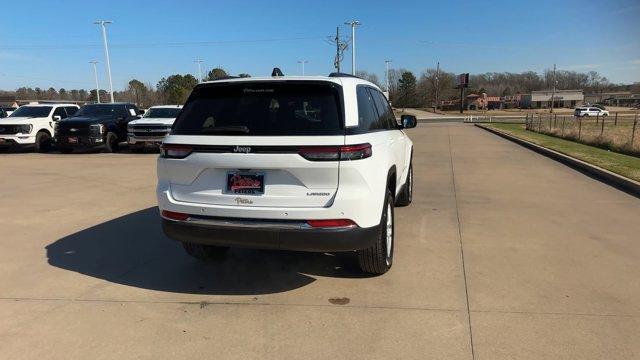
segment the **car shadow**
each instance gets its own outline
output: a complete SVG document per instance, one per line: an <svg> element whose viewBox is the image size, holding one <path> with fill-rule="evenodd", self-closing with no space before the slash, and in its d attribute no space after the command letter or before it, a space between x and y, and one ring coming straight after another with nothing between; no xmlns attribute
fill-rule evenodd
<svg viewBox="0 0 640 360"><path fill-rule="evenodd" d="M232 295L253 295L283 292L299 288L316 281L314 276L348 278L368 277L359 270L353 253L339 253L331 254L242 249L231 249L225 257L214 263L202 263L186 254L178 242L168 239L162 231L157 207L152 207L119 217L64 237L46 246L47 259L50 265L112 282L140 288L178 293Z"/></svg>

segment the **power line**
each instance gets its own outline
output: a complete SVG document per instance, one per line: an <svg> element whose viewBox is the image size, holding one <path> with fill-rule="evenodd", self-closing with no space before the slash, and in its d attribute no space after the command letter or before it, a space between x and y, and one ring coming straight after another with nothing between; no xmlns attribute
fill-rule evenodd
<svg viewBox="0 0 640 360"><path fill-rule="evenodd" d="M13 78L27 79L31 80L46 81L60 83L65 83L83 85L88 85L86 84L92 85L92 83L90 82L84 82L74 81L64 80L45 78L27 76L15 75L3 74L0 74L0 77Z"/></svg>
<svg viewBox="0 0 640 360"><path fill-rule="evenodd" d="M255 44L275 42L297 41L310 40L324 40L327 36L316 36L312 37L275 38L267 39L235 40L206 41L164 42L130 43L118 44L110 44L109 47L122 49L131 48L173 47L205 46ZM41 45L34 44L30 45L16 45L0 46L0 50L26 50L35 49L40 50L85 49L99 48L103 46L102 44L79 44L57 45Z"/></svg>

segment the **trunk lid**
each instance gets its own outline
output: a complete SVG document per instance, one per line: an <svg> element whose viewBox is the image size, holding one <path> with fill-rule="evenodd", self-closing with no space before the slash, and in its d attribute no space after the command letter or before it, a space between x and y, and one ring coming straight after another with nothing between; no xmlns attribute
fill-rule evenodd
<svg viewBox="0 0 640 360"><path fill-rule="evenodd" d="M175 123L171 134L165 140L166 147L184 145L192 152L184 158L163 158L158 169L168 180L172 197L179 201L201 204L253 207L330 207L338 187L339 161L311 161L300 155L300 148L317 147L330 147L343 145L345 140L342 116L340 86L332 82L304 81L289 81L267 82L263 81L220 84L202 84L195 89Z"/></svg>

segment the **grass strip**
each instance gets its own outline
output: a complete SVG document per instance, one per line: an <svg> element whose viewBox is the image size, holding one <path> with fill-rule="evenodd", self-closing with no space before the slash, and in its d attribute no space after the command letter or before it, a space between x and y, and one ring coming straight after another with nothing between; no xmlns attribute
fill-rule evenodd
<svg viewBox="0 0 640 360"><path fill-rule="evenodd" d="M524 125L518 124L485 124L485 125L502 131L519 138L550 149L592 164L636 181L640 181L640 158L632 156L617 153L591 146L538 133L525 130Z"/></svg>

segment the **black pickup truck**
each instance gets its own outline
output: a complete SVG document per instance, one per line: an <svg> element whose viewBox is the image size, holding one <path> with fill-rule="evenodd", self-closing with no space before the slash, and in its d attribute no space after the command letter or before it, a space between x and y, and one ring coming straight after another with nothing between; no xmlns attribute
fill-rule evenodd
<svg viewBox="0 0 640 360"><path fill-rule="evenodd" d="M131 121L140 118L141 112L135 104L127 103L109 103L107 104L89 104L82 107L72 116L57 122L55 128L55 142L59 151L63 153L70 153L75 149L103 148L108 152L114 152L118 151L120 143L127 140L127 124Z"/></svg>

